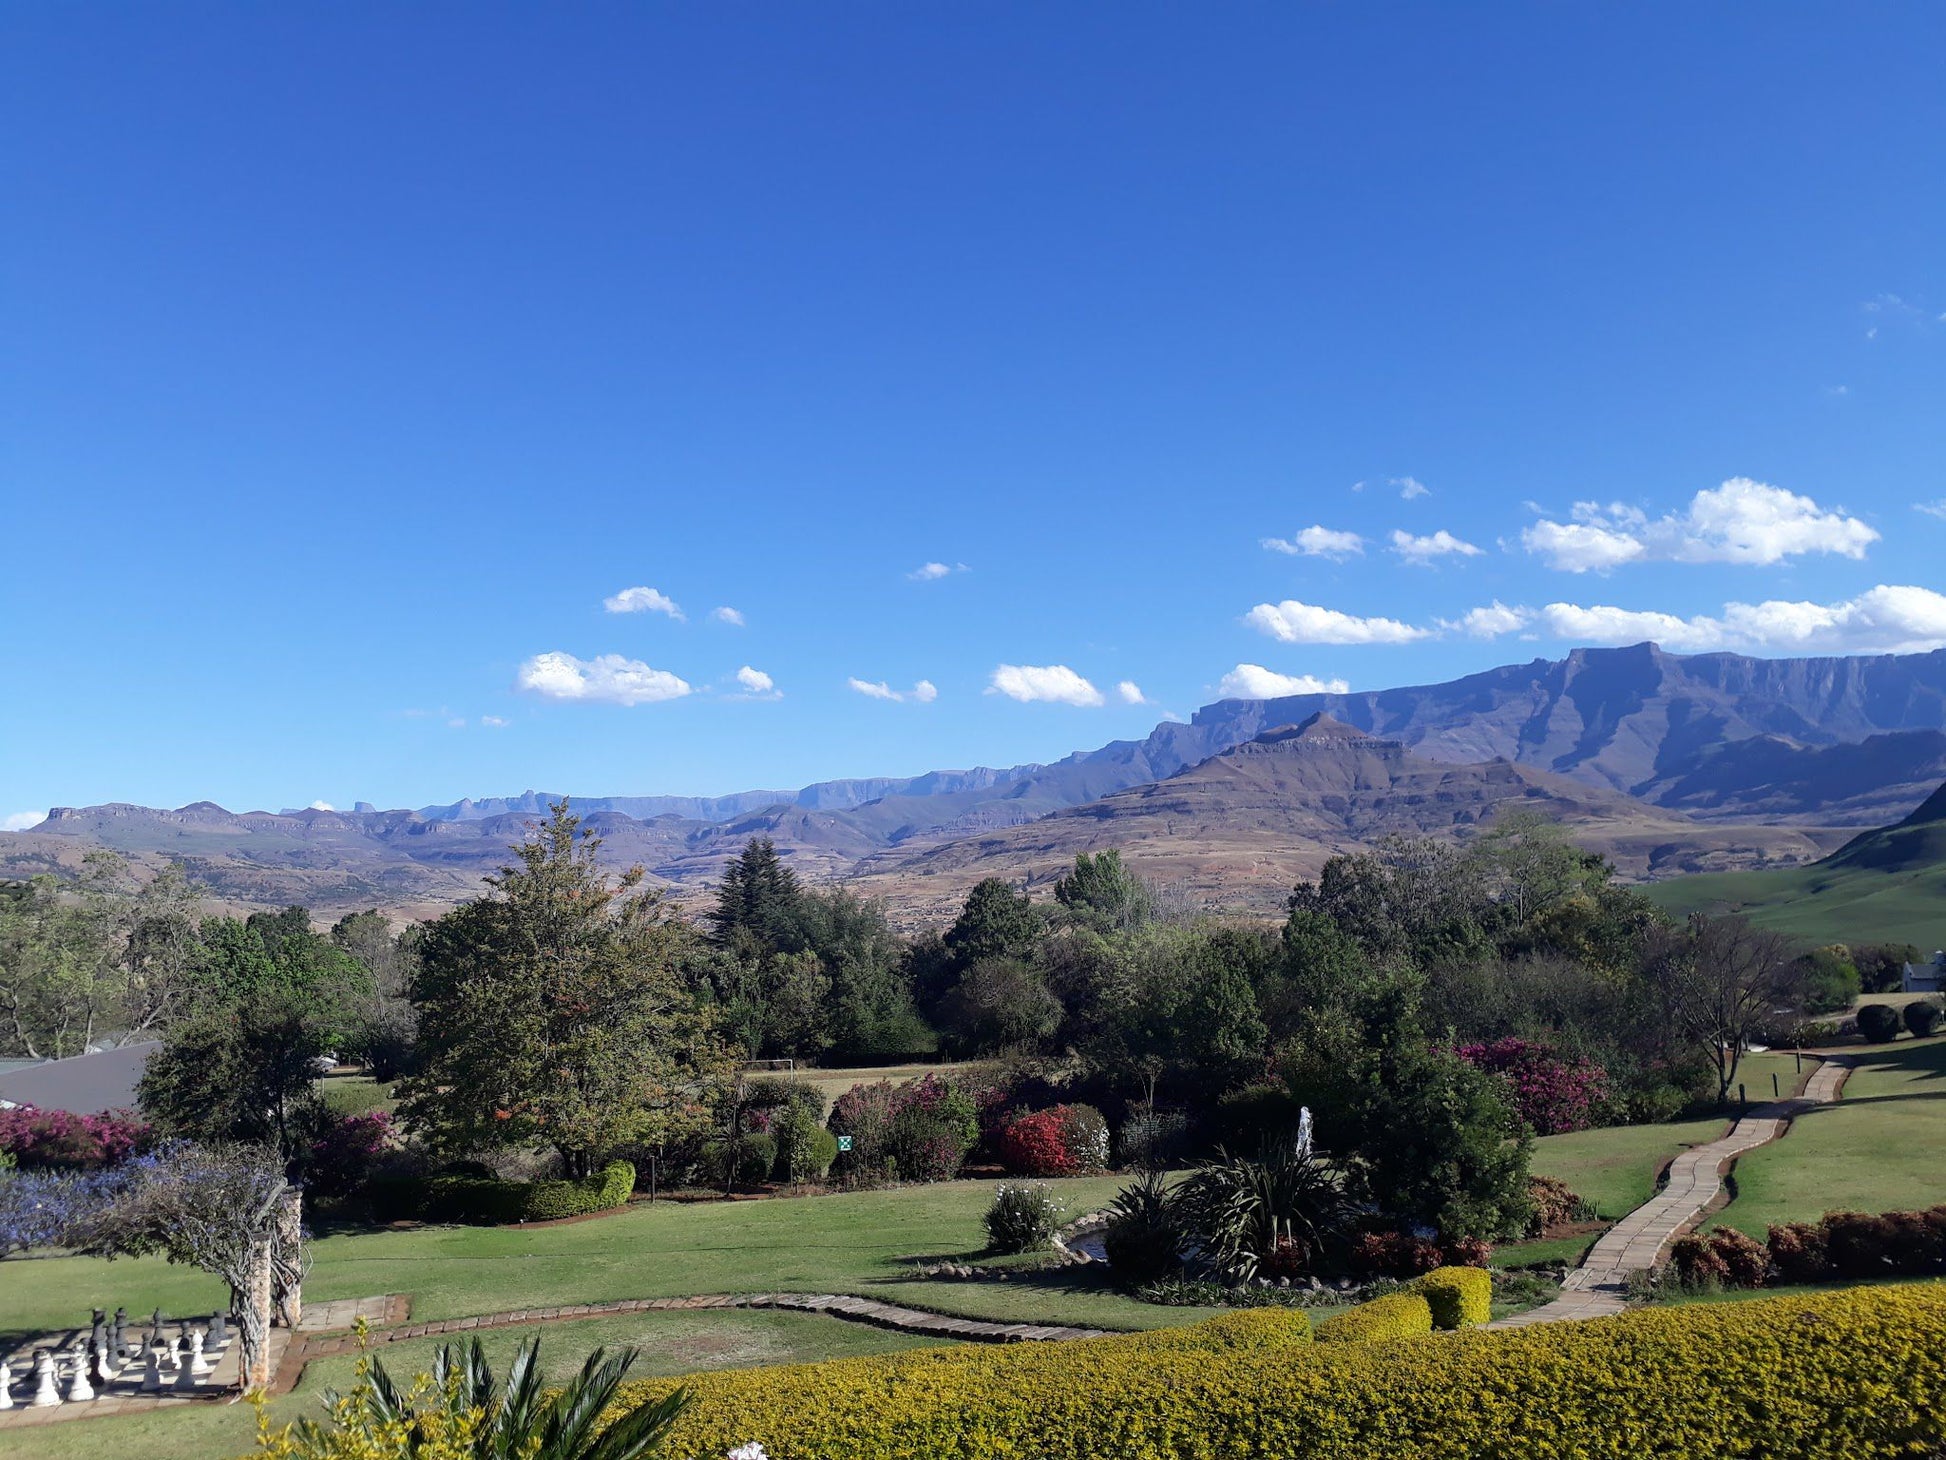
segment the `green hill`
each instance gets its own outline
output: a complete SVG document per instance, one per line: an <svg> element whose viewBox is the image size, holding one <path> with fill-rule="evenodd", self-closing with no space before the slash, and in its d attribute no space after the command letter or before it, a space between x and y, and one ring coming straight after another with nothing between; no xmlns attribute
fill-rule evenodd
<svg viewBox="0 0 1946 1460"><path fill-rule="evenodd" d="M1784 870L1704 874L1657 883L1644 890L1658 905L1671 912L1741 911L1760 924L1820 942L1876 943L1909 942L1926 949L1946 943L1946 786L1941 787L1903 821L1860 835L1821 862Z"/></svg>

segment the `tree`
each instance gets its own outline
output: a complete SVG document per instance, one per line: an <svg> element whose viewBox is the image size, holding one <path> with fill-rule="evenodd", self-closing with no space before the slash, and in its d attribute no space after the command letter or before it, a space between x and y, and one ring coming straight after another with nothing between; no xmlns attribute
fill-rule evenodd
<svg viewBox="0 0 1946 1460"><path fill-rule="evenodd" d="M717 903L708 918L711 940L716 946L738 952L751 943L768 950L797 951L804 947L799 925L803 891L794 873L781 861L770 838L752 838L726 868L718 890Z"/></svg>
<svg viewBox="0 0 1946 1460"><path fill-rule="evenodd" d="M947 1035L963 1053L984 1053L1035 1048L1059 1027L1063 1009L1036 968L1020 959L992 955L971 965L943 1009Z"/></svg>
<svg viewBox="0 0 1946 1460"><path fill-rule="evenodd" d="M598 866L599 838L583 833L564 800L515 852L516 862L488 879L490 893L449 912L427 928L412 994L420 1025L419 1067L401 1083L403 1118L438 1147L451 1152L544 1145L557 1152L570 1175L586 1175L616 1146L658 1139L699 1120L711 1092L727 1075L726 1055L677 969L691 934L634 867L612 882Z"/></svg>
<svg viewBox="0 0 1946 1460"><path fill-rule="evenodd" d="M1790 940L1738 916L1713 917L1695 913L1680 929L1670 930L1654 942L1645 969L1671 1025L1705 1056L1715 1070L1718 1103L1726 1101L1743 1055L1751 1043L1761 1040L1779 1013L1796 1008L1807 974Z"/></svg>
<svg viewBox="0 0 1946 1460"><path fill-rule="evenodd" d="M1078 853L1072 871L1057 882L1054 891L1056 900L1072 920L1101 933L1124 931L1141 925L1153 915L1155 899L1146 884L1123 864L1119 850L1110 849L1095 855Z"/></svg>
<svg viewBox="0 0 1946 1460"><path fill-rule="evenodd" d="M943 938L961 971L986 958L1025 958L1033 952L1045 925L1042 916L1024 894L998 878L986 878L974 886L954 924Z"/></svg>

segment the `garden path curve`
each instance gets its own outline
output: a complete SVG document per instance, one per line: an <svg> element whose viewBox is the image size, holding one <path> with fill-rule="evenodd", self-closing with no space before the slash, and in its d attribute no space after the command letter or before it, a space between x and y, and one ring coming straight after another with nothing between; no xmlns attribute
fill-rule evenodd
<svg viewBox="0 0 1946 1460"><path fill-rule="evenodd" d="M1567 1274L1560 1297L1542 1306L1499 1321L1491 1327L1508 1328L1610 1315L1624 1311L1629 1274L1654 1268L1673 1239L1695 1224L1722 1189L1723 1172L1736 1157L1783 1135L1795 1116L1814 1106L1834 1101L1852 1065L1847 1056L1820 1055L1822 1062L1809 1078L1802 1095L1754 1106L1720 1139L1684 1152L1671 1162L1666 1183L1656 1195L1615 1224L1596 1241L1579 1267Z"/></svg>

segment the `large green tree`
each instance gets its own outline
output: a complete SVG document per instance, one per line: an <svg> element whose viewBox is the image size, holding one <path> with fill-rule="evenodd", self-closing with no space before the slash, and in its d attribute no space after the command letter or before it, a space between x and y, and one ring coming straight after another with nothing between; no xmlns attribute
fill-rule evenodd
<svg viewBox="0 0 1946 1460"><path fill-rule="evenodd" d="M599 838L586 835L564 801L515 851L515 862L488 879L490 892L431 923L421 944L413 994L420 1030L417 1070L402 1083L402 1117L438 1147L454 1153L498 1147L551 1147L571 1174L586 1174L615 1147L662 1138L698 1120L729 1069L706 1013L684 984L677 965L692 934L635 868L611 880L598 863Z"/></svg>

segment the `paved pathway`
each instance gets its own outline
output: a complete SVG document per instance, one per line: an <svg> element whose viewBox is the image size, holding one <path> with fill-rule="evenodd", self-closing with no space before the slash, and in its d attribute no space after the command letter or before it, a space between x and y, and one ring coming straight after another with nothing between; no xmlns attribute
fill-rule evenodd
<svg viewBox="0 0 1946 1460"><path fill-rule="evenodd" d="M1809 1078L1803 1096L1754 1106L1720 1139L1685 1152L1672 1160L1663 1189L1600 1236L1579 1267L1566 1276L1561 1297L1545 1305L1497 1322L1491 1327L1506 1328L1603 1316L1624 1311L1627 1285L1629 1274L1652 1269L1673 1239L1695 1224L1722 1189L1722 1173L1736 1157L1783 1135L1794 1116L1813 1106L1834 1101L1852 1064L1844 1055L1827 1055Z"/></svg>

